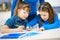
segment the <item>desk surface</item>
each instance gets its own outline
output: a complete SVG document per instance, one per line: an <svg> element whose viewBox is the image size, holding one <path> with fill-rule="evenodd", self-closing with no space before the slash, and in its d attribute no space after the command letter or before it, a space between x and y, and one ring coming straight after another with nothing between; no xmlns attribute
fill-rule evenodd
<svg viewBox="0 0 60 40"><path fill-rule="evenodd" d="M30 40L28 39L35 40L60 40L60 28L56 28L58 29L47 30L42 32L40 32L40 34L30 37L26 38L23 38L26 40ZM22 39L22 40L23 40L23 39Z"/></svg>
<svg viewBox="0 0 60 40"><path fill-rule="evenodd" d="M60 40L60 28L56 28L58 29L47 30L42 32L39 32L37 33L41 33L40 34L32 36L22 38L18 38L18 39L25 40ZM33 32L35 31L30 31ZM4 35L5 35L5 34L4 33ZM2 36L2 35L1 34L1 36ZM10 40L11 40L11 39L10 38ZM15 40L16 40L16 39L15 38Z"/></svg>

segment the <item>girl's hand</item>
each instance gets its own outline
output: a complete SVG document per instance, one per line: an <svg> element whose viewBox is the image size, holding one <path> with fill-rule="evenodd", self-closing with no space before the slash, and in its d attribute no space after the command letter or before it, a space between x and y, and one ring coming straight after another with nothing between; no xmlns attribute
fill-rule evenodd
<svg viewBox="0 0 60 40"><path fill-rule="evenodd" d="M20 26L19 25L18 30L22 32L23 31L24 31L25 26Z"/></svg>
<svg viewBox="0 0 60 40"><path fill-rule="evenodd" d="M44 31L44 28L40 28L38 29L36 30L38 31Z"/></svg>
<svg viewBox="0 0 60 40"><path fill-rule="evenodd" d="M27 31L31 31L33 29L28 28Z"/></svg>
<svg viewBox="0 0 60 40"><path fill-rule="evenodd" d="M42 28L40 28L40 31L44 31L44 29Z"/></svg>

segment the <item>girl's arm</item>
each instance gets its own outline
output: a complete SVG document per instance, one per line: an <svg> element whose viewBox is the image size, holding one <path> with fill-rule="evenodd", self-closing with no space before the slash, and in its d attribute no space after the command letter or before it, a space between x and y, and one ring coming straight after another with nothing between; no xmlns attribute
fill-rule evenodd
<svg viewBox="0 0 60 40"><path fill-rule="evenodd" d="M34 26L38 21L39 20L37 15L32 21L28 23L26 28L29 30L32 30L30 29L29 28Z"/></svg>
<svg viewBox="0 0 60 40"><path fill-rule="evenodd" d="M23 31L23 27L25 26L19 26L19 27L14 29L10 29L7 25L3 25L5 26L2 26L1 33L8 33L19 32Z"/></svg>
<svg viewBox="0 0 60 40"><path fill-rule="evenodd" d="M8 33L15 32L19 32L21 30L23 30L21 29L25 26L20 26L17 28L14 27L14 22L15 24L14 17L10 17L12 18L9 18L6 22L4 26L2 26L1 32L4 33Z"/></svg>

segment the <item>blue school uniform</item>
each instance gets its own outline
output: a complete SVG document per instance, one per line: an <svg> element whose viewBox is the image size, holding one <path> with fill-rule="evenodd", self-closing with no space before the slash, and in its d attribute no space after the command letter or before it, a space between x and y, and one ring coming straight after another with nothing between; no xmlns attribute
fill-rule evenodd
<svg viewBox="0 0 60 40"><path fill-rule="evenodd" d="M37 5L36 7L37 1L38 0L23 0L28 3L31 9L29 13L29 15L33 15L38 13L36 13L37 9Z"/></svg>
<svg viewBox="0 0 60 40"><path fill-rule="evenodd" d="M41 5L46 1L44 0L39 0L40 4Z"/></svg>
<svg viewBox="0 0 60 40"><path fill-rule="evenodd" d="M44 21L42 24L42 26L40 26L40 17L39 15L35 17L35 20L34 18L35 21L31 21L28 25L27 23L27 27L32 26L30 25L35 25L37 22L39 25L38 26L39 28L42 27L46 30L50 29L59 28L59 22L57 14L55 14L54 17L54 21L51 25L48 20Z"/></svg>
<svg viewBox="0 0 60 40"><path fill-rule="evenodd" d="M30 10L28 18L27 18L29 22L32 20L33 20L37 13L36 10L37 12L37 4L38 0L24 0L24 2L27 2L29 4L30 8Z"/></svg>
<svg viewBox="0 0 60 40"><path fill-rule="evenodd" d="M26 26L27 22L28 23L27 19L23 20L22 21L19 17L18 19L18 16L13 16L7 20L5 24L6 26L7 24L9 28L17 28L22 25Z"/></svg>
<svg viewBox="0 0 60 40"><path fill-rule="evenodd" d="M60 19L59 21L59 28L60 26Z"/></svg>

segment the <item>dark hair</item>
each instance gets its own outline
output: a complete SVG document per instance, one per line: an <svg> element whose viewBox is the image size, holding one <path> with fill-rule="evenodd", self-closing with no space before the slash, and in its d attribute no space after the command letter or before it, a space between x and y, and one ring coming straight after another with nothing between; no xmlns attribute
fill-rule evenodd
<svg viewBox="0 0 60 40"><path fill-rule="evenodd" d="M40 11L44 11L49 13L49 19L48 20L50 24L54 22L54 11L52 7L48 2L44 2L38 9ZM41 19L40 18L41 23L40 21L40 25L42 25L43 20Z"/></svg>
<svg viewBox="0 0 60 40"><path fill-rule="evenodd" d="M23 9L28 8L28 11L30 11L30 5L29 7L28 3L24 2L21 2L18 0L16 6L14 10L14 15L17 15L18 13L18 9Z"/></svg>

